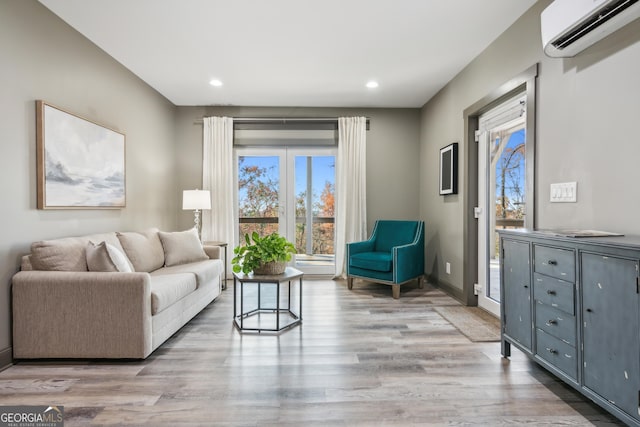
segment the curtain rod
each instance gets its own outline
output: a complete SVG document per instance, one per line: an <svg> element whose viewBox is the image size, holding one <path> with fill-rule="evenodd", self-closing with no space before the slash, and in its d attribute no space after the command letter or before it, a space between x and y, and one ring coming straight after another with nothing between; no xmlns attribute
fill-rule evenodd
<svg viewBox="0 0 640 427"><path fill-rule="evenodd" d="M246 117L234 117L233 119L234 123L245 122L280 122L284 123L289 122L309 122L316 121L337 122L339 118L337 117L318 117L310 118L298 117L284 118L286 117L276 118L265 117L261 118L255 117L256 118ZM194 124L203 124L204 118L195 121ZM366 117L367 125L368 126L370 121L370 117Z"/></svg>
<svg viewBox="0 0 640 427"><path fill-rule="evenodd" d="M233 118L234 121L280 121L284 122L291 121L338 121L339 117L311 117L307 118L303 117L294 117L286 118L288 117L276 118L271 118L267 117L263 118L255 118L239 117L237 118ZM368 121L370 120L367 116L366 119Z"/></svg>

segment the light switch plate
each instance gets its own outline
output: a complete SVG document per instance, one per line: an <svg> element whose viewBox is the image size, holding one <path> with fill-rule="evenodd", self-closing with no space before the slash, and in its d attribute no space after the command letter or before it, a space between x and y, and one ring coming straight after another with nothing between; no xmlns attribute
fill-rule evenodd
<svg viewBox="0 0 640 427"><path fill-rule="evenodd" d="M567 182L563 183L554 183L550 184L550 203L573 203L577 202L577 182Z"/></svg>

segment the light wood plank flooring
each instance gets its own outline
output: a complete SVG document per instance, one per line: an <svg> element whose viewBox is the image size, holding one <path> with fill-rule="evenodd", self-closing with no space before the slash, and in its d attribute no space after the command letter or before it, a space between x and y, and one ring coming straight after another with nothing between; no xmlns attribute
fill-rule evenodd
<svg viewBox="0 0 640 427"><path fill-rule="evenodd" d="M427 284L423 290L414 285L403 286L400 300L392 300L390 286L356 281L352 292L343 281L305 280L302 324L279 335L240 334L232 325L232 284L218 299L144 361L45 361L20 363L0 373L0 405L65 405L65 426L108 425L187 426L351 426L576 425L618 425L616 420L516 351L510 361L500 357L500 343L472 343L432 309L437 306L456 305L457 301Z"/></svg>

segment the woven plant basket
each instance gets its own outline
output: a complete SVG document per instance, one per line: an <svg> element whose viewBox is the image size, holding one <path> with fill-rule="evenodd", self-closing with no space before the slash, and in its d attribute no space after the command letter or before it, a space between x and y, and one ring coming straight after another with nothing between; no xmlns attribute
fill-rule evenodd
<svg viewBox="0 0 640 427"><path fill-rule="evenodd" d="M257 275L276 275L284 273L286 266L286 262L275 261L271 261L262 265L259 267L254 269L253 273Z"/></svg>

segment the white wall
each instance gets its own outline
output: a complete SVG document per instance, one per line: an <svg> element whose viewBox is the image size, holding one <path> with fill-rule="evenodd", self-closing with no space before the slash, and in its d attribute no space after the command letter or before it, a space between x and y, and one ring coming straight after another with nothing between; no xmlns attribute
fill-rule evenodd
<svg viewBox="0 0 640 427"><path fill-rule="evenodd" d="M0 359L0 367L11 344L10 311L10 278L18 269L20 256L29 252L31 241L115 230L133 230L156 226L166 229L175 228L177 217L177 200L174 196L176 185L174 178L174 155L175 107L151 88L66 24L35 0L1 0L0 5L0 80L2 87L0 98L0 185L3 206L0 215ZM126 175L127 207L119 210L36 210L35 102L38 98L126 134Z"/></svg>
<svg viewBox="0 0 640 427"><path fill-rule="evenodd" d="M460 170L460 195L444 198L436 193L438 148L455 141L462 143L460 164L464 165L463 111L535 63L539 63L537 103L536 222L538 228L555 228L562 227L612 230L628 234L640 234L640 225L636 213L640 207L637 186L640 176L637 160L640 156L640 143L636 127L640 109L640 19L571 59L556 59L544 57L540 39L539 13L551 2L543 0L537 3L423 107L421 127L421 215L427 222L427 271L452 288L462 290L463 266L477 261L464 258L462 232L465 216L471 214L463 209L463 194L477 189L465 187L465 170ZM549 183L578 181L578 203L549 203ZM444 262L452 262L451 276L444 273Z"/></svg>

